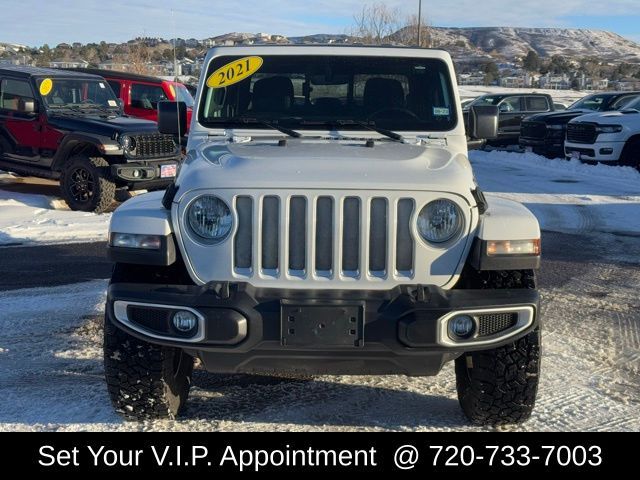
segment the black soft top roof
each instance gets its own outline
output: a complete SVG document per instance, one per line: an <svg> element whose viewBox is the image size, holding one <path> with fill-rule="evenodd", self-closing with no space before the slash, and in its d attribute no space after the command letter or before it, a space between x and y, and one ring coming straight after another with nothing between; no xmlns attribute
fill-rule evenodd
<svg viewBox="0 0 640 480"><path fill-rule="evenodd" d="M78 68L74 69L67 69L71 72L79 72L111 78L129 80L134 80L143 81L149 83L153 83L162 84L163 80L157 77L112 70L97 69L91 68Z"/></svg>
<svg viewBox="0 0 640 480"><path fill-rule="evenodd" d="M72 71L60 69L45 68L28 66L4 66L0 68L0 73L9 73L15 77L29 78L34 77L52 77L59 78L63 77L74 78L94 78L98 79L102 76L88 72Z"/></svg>

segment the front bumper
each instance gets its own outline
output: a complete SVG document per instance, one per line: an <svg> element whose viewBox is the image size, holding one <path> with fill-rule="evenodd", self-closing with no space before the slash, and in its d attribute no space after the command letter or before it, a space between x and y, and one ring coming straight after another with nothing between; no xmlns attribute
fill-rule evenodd
<svg viewBox="0 0 640 480"><path fill-rule="evenodd" d="M564 138L558 138L548 137L544 139L534 138L520 137L519 142L520 146L524 148L531 148L534 153L545 155L557 155L561 156L564 155Z"/></svg>
<svg viewBox="0 0 640 480"><path fill-rule="evenodd" d="M139 189L141 185L154 186L166 186L174 181L181 161L175 157L155 160L130 162L126 163L119 163L111 165L111 175L113 179L119 183L134 185Z"/></svg>
<svg viewBox="0 0 640 480"><path fill-rule="evenodd" d="M620 161L625 144L624 142L597 142L593 144L582 144L565 142L565 154L568 159L575 158L574 155L580 155L580 160L591 162L597 162L614 163Z"/></svg>
<svg viewBox="0 0 640 480"><path fill-rule="evenodd" d="M491 349L508 344L534 330L539 324L539 294L534 290L445 290L435 287L403 286L387 291L299 290L258 289L246 284L218 284L201 287L115 283L109 286L106 318L120 328L148 342L181 348L201 360L206 370L222 373L262 373L285 372L313 374L383 374L436 375L446 362L453 360L465 352ZM468 340L453 341L447 334L446 319L459 314L468 314L474 318L479 334ZM189 310L199 318L197 329L188 337L173 330L170 319L177 310ZM486 327L509 314L516 322L498 331L489 331Z"/></svg>

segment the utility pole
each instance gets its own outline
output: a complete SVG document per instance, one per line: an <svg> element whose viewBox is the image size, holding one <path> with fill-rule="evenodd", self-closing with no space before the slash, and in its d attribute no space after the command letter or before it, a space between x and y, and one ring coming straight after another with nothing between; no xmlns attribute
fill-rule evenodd
<svg viewBox="0 0 640 480"><path fill-rule="evenodd" d="M422 0L419 0L418 17L418 26L417 39L418 47L421 47L421 43L422 17Z"/></svg>

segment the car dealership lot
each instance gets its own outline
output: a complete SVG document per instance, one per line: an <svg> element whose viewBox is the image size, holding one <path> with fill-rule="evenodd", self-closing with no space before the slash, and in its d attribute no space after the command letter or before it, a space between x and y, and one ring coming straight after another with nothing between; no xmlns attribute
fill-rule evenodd
<svg viewBox="0 0 640 480"><path fill-rule="evenodd" d="M450 366L436 378L376 377L319 377L315 379L278 379L238 375L218 376L196 371L195 384L185 417L178 422L125 423L111 411L102 372L101 317L105 295L104 265L98 261L81 266L83 283L53 287L0 292L0 382L4 390L0 403L0 429L43 430L363 430L367 429L414 430L471 429L456 405L454 375ZM640 174L632 170L589 166L501 152L473 152L472 158L479 183L490 193L525 202L542 222L544 259L540 277L545 326L541 393L532 418L521 430L639 430L640 386L640 320L637 287L640 283L640 198L637 194ZM92 232L83 238L103 239L106 231L105 218L54 209L48 192L8 192L0 188L0 205L23 209L10 226L0 215L0 236L7 243L67 243L78 239L77 231ZM36 211L44 221L66 213L68 226L43 229L39 235L30 234ZM0 250L0 256L5 256L30 249L11 247ZM12 273L0 258L0 271L5 278ZM43 251L60 247L33 246Z"/></svg>

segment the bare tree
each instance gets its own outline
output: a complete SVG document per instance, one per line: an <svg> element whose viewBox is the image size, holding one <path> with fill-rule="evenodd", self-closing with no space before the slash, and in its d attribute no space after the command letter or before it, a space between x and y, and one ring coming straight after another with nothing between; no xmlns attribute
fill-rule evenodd
<svg viewBox="0 0 640 480"><path fill-rule="evenodd" d="M129 45L128 52L125 58L125 60L129 67L131 73L146 74L150 74L149 65L151 58L151 53L146 45L140 42Z"/></svg>
<svg viewBox="0 0 640 480"><path fill-rule="evenodd" d="M419 26L418 14L413 14L406 18L406 27L401 30L398 35L399 36L398 40L402 43L409 46L418 46L424 48L433 47L433 39L431 26L423 17L420 22L421 23L420 28L421 34L418 35ZM420 42L417 41L420 36Z"/></svg>
<svg viewBox="0 0 640 480"><path fill-rule="evenodd" d="M370 5L363 6L362 11L354 16L354 26L351 35L357 38L364 43L378 45L390 42L391 38L401 27L400 12L399 8L391 9L381 2Z"/></svg>

